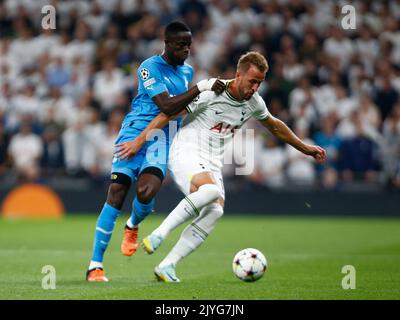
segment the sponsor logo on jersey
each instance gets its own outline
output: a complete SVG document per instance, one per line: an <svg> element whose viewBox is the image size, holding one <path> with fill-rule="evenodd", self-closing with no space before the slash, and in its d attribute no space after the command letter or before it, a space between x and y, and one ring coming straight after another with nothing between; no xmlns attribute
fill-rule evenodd
<svg viewBox="0 0 400 320"><path fill-rule="evenodd" d="M150 78L150 79L144 82L143 84L145 88L149 87L150 86L156 82L157 81L153 78Z"/></svg>

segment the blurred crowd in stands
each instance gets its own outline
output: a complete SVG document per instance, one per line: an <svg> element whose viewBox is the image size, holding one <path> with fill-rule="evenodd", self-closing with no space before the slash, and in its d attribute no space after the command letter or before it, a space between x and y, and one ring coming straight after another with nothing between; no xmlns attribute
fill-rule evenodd
<svg viewBox="0 0 400 320"><path fill-rule="evenodd" d="M278 188L290 186L338 189L350 185L367 185L400 190L400 1L268 0L95 0L54 0L0 0L0 181L38 181L62 177L87 177L96 182L108 180L116 135L137 89L136 69L143 60L163 50L163 26L174 20L184 20L192 30L193 42L188 62L196 69L193 83L208 77L234 78L237 59L248 50L257 50L267 57L270 67L267 78L259 90L271 113L289 124L299 137L311 143L319 144L327 150L329 162L322 166L272 137L254 120L245 127L255 129L256 136L254 148L255 168L251 174L240 178L251 185ZM42 7L48 3L56 7L56 30L41 29ZM356 11L356 29L344 30L340 24L344 14L340 10L346 4L352 4ZM228 182L235 183L233 166L227 166L224 173Z"/></svg>

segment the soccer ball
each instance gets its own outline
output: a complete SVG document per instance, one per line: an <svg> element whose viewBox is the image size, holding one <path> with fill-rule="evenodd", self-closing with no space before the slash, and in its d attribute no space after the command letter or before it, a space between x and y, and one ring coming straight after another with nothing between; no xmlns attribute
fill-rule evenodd
<svg viewBox="0 0 400 320"><path fill-rule="evenodd" d="M238 252L235 256L232 264L234 273L240 280L248 282L253 282L261 278L264 274L266 270L267 266L267 261L265 257L259 250L252 248L247 248Z"/></svg>

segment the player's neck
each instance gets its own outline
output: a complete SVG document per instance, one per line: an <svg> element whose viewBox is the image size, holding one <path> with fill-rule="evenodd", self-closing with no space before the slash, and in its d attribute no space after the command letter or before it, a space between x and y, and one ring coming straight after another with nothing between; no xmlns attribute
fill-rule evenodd
<svg viewBox="0 0 400 320"><path fill-rule="evenodd" d="M237 86L235 79L234 79L228 83L227 88L228 93L234 98L239 101L244 100L242 99L241 99Z"/></svg>
<svg viewBox="0 0 400 320"><path fill-rule="evenodd" d="M172 59L171 60L165 52L161 54L161 57L170 65L174 67L177 67L178 64L174 63Z"/></svg>

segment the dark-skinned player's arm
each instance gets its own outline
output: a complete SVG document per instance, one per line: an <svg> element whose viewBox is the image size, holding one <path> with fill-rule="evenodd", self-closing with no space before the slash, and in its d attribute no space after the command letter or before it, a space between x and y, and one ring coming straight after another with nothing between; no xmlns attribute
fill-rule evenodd
<svg viewBox="0 0 400 320"><path fill-rule="evenodd" d="M225 88L225 84L221 80L213 78L199 81L196 85L191 88L186 92L176 96L170 97L166 91L159 94L153 97L154 102L163 113L169 116L175 115L185 109L187 105L193 101L201 92L206 91L214 91L217 95L223 92Z"/></svg>
<svg viewBox="0 0 400 320"><path fill-rule="evenodd" d="M160 129L164 128L168 123L169 121L174 119L178 116L186 114L186 109L177 114L172 116L168 116L161 111L148 125L141 133L140 135L136 137L133 141L129 141L121 143L115 145L116 149L114 152L117 158L121 160L127 159L131 159L141 148L151 134L153 130Z"/></svg>
<svg viewBox="0 0 400 320"><path fill-rule="evenodd" d="M319 163L326 162L326 151L322 148L318 146L310 145L306 144L294 134L294 133L285 123L269 114L269 117L261 121L262 125L268 129L272 134L281 140L289 144L301 152L307 155L311 156Z"/></svg>
<svg viewBox="0 0 400 320"><path fill-rule="evenodd" d="M221 94L225 90L225 85L220 79L212 79L202 80L197 83L197 85L191 88L187 92L171 98L166 91L159 94L153 97L153 100L161 111L149 124L141 134L132 141L124 142L116 145L115 156L121 160L132 158L142 147L151 131L155 129L162 129L171 120L182 114L186 113L185 108L197 97L200 92L207 91L213 91L217 94ZM168 115L164 110L173 110L172 114Z"/></svg>

